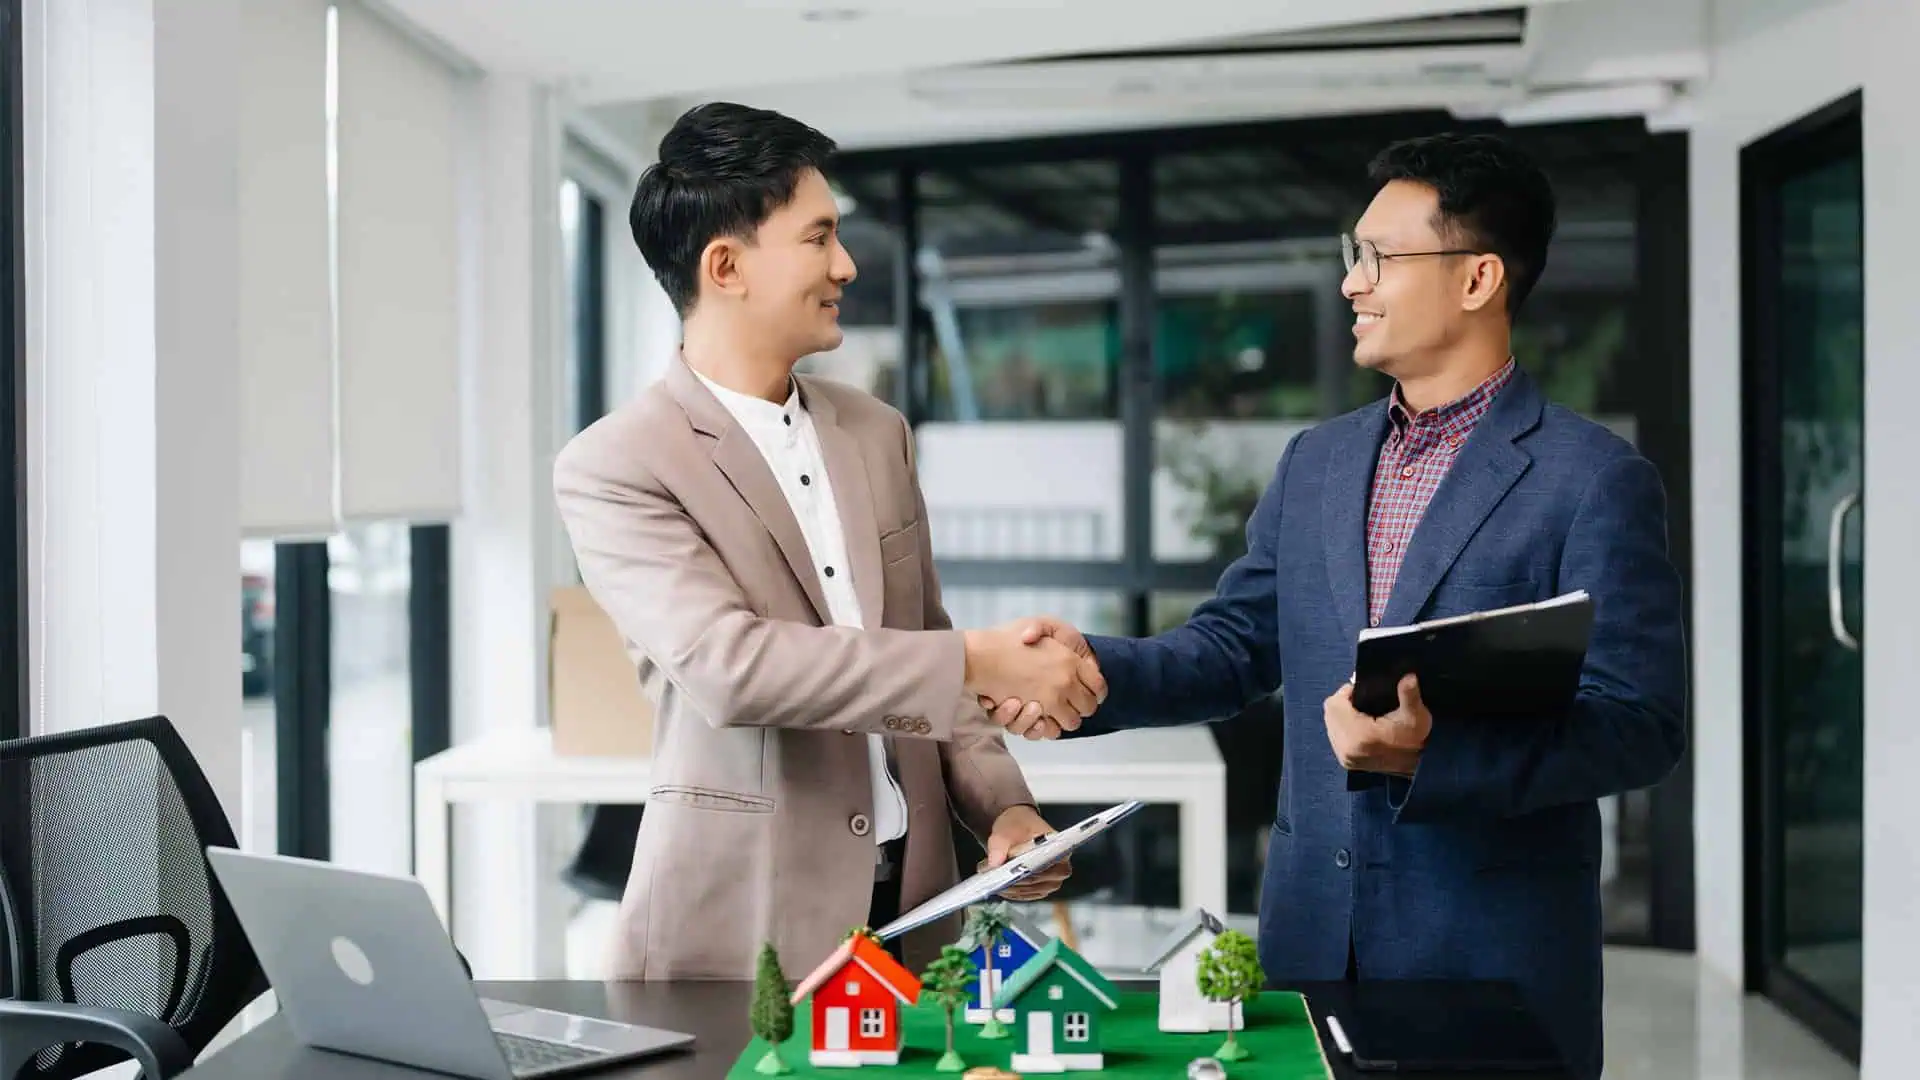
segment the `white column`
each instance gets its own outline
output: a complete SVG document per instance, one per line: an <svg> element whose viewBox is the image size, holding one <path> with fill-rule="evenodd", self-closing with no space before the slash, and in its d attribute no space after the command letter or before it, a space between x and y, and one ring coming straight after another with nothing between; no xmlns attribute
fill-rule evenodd
<svg viewBox="0 0 1920 1080"><path fill-rule="evenodd" d="M181 730L233 819L239 812L237 333L238 0L28 0L24 13L28 408L28 490L33 728L62 731L165 712Z"/></svg>
<svg viewBox="0 0 1920 1080"><path fill-rule="evenodd" d="M1906 406L1920 396L1920 369L1914 365L1913 342L1920 337L1920 311L1911 300L1920 278L1909 253L1920 243L1920 205L1911 195L1920 184L1920 153L1902 106L1920 92L1920 75L1905 44L1920 36L1920 12L1914 4L1875 1L1850 4L1857 51L1868 58L1863 119L1865 308L1864 623L1861 637L1864 662L1864 977L1862 1075L1869 1080L1913 1075L1920 1052L1920 1026L1911 1021L1920 1003L1920 904L1920 844L1915 841L1915 822L1920 819L1920 791L1902 767L1920 753L1920 730L1914 722L1914 666L1920 655L1920 571L1913 538L1920 526L1920 505L1909 464L1920 451L1920 436Z"/></svg>
<svg viewBox="0 0 1920 1080"><path fill-rule="evenodd" d="M525 78L490 74L463 87L461 183L463 420L469 452L464 471L463 514L453 531L455 741L544 722L546 698L547 594L553 570L554 518L551 472L561 374L558 244L558 125L551 92ZM538 865L532 816L519 807L471 807L455 813L453 917L455 939L479 975L524 976L559 966L524 929L530 909L538 926L552 921L554 895Z"/></svg>

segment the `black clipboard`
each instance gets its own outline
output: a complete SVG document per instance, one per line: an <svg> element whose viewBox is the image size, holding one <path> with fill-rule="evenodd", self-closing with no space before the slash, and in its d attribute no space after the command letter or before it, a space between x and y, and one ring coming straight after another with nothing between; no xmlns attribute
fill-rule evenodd
<svg viewBox="0 0 1920 1080"><path fill-rule="evenodd" d="M1572 704L1591 637L1593 608L1587 592L1575 591L1541 602L1434 620L1402 627L1363 630L1357 644L1353 698L1354 708L1370 716L1386 715L1398 706L1398 682L1409 672L1418 675L1422 701L1437 718L1452 715L1482 719L1530 719L1557 715Z"/></svg>

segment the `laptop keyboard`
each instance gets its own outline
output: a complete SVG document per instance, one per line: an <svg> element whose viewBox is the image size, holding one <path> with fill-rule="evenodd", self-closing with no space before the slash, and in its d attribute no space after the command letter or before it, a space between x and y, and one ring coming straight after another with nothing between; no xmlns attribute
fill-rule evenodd
<svg viewBox="0 0 1920 1080"><path fill-rule="evenodd" d="M574 1064L602 1056L602 1051L505 1033L495 1032L496 1038L510 1066L516 1074L562 1065Z"/></svg>

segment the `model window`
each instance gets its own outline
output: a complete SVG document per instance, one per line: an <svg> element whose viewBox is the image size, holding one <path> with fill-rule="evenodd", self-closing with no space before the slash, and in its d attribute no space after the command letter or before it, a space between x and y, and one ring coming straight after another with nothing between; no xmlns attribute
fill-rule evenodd
<svg viewBox="0 0 1920 1080"><path fill-rule="evenodd" d="M997 947L997 953L1000 958L1010 958L1012 950L1010 944L1002 943Z"/></svg>
<svg viewBox="0 0 1920 1080"><path fill-rule="evenodd" d="M1064 1039L1069 1042L1084 1042L1088 1040L1090 1021L1089 1014L1085 1012L1070 1012L1065 1015L1064 1022Z"/></svg>
<svg viewBox="0 0 1920 1080"><path fill-rule="evenodd" d="M884 1010L877 1008L868 1008L861 1011L861 1037L866 1038L880 1038L886 1034L884 1015Z"/></svg>
<svg viewBox="0 0 1920 1080"><path fill-rule="evenodd" d="M849 979L845 986L845 991L848 995L857 997L859 993L860 985L857 980Z"/></svg>

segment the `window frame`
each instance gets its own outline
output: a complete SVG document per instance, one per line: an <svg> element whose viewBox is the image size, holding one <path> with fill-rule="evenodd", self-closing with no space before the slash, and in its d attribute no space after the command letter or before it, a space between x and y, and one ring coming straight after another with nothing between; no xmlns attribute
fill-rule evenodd
<svg viewBox="0 0 1920 1080"><path fill-rule="evenodd" d="M26 381L24 236L23 65L21 0L0 0L0 108L4 110L6 164L0 172L4 210L0 212L0 290L0 331L5 340L4 386L0 388L0 435L10 447L9 487L0 514L0 566L4 567L4 585L0 585L0 742L26 736L31 725L27 523Z"/></svg>

